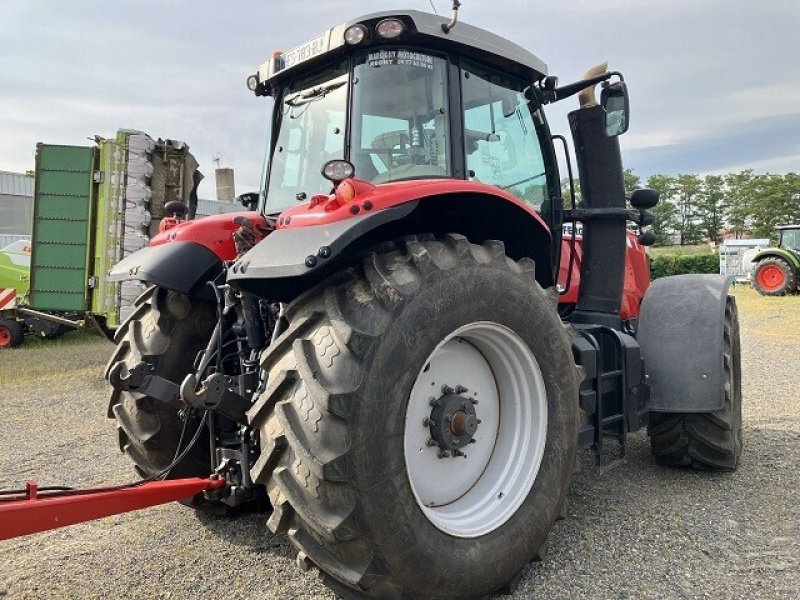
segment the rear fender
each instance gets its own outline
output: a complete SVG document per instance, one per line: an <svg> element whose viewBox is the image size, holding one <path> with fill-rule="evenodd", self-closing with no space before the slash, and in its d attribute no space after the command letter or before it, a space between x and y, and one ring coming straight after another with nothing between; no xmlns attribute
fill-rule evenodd
<svg viewBox="0 0 800 600"><path fill-rule="evenodd" d="M503 240L508 257L516 260L528 256L537 263L535 278L545 287L553 286L552 239L549 231L538 215L533 215L498 194L457 192L443 193L409 200L378 210L377 203L368 211L363 208L347 218L333 219L327 213L317 223L298 210L311 211L313 207L298 207L280 216L278 228L235 263L228 273L228 280L232 285L252 294L275 301L287 302L334 271L357 259L368 248L406 235L460 233L474 243L481 243L489 239ZM368 201L359 199L359 206L363 207ZM287 218L291 220L291 226L285 227Z"/></svg>
<svg viewBox="0 0 800 600"><path fill-rule="evenodd" d="M176 241L169 243L145 248L126 257L111 269L108 277L110 281L118 282L132 280L142 281L191 296L209 299L213 298L213 292L205 283L221 275L223 268L222 262L212 250L200 244L187 241Z"/></svg>
<svg viewBox="0 0 800 600"><path fill-rule="evenodd" d="M724 362L724 327L726 303L732 278L719 275L678 275L655 280L649 287L642 302L636 337L642 349L647 379L651 389L649 409L654 412L689 413L708 412L722 409L725 397Z"/></svg>

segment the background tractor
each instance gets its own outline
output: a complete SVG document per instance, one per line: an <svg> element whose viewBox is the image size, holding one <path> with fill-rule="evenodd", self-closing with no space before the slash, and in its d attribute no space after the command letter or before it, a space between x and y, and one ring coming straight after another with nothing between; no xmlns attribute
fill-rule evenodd
<svg viewBox="0 0 800 600"><path fill-rule="evenodd" d="M120 447L146 479L217 476L212 488L185 501L201 510L222 510L269 498L271 531L288 535L302 567L319 569L327 585L343 598L464 600L512 590L522 568L538 554L563 507L578 449L591 448L600 462L614 439L623 454L628 434L646 426L658 463L709 470L734 470L741 454L741 398L738 317L727 279L717 276L677 276L650 284L644 247L653 235L627 233L627 223L650 224L657 194L639 189L626 199L618 138L631 122L627 89L621 73L596 67L576 82L562 86L538 57L504 38L458 22L458 1L450 19L414 11L380 12L348 21L287 52L277 52L246 82L253 92L274 102L264 178L257 210L176 224L110 270L111 281L144 281L148 286L118 329L106 375L113 389L107 413L117 421ZM580 107L569 115L583 201L562 198L557 150L569 144L549 131L545 107L578 94ZM582 236L562 234L564 224L582 225Z"/></svg>
<svg viewBox="0 0 800 600"><path fill-rule="evenodd" d="M752 274L752 284L758 293L768 296L780 296L797 292L799 279L798 274L800 270L800 225L786 225L777 227L779 238L778 246L762 250L755 255L751 261L756 264Z"/></svg>

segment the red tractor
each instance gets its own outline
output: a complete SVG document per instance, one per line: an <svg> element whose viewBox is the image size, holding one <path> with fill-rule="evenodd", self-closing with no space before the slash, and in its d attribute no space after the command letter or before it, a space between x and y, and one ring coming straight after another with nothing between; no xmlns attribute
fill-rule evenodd
<svg viewBox="0 0 800 600"><path fill-rule="evenodd" d="M276 53L247 82L254 94L274 102L265 173L258 210L179 223L112 269L113 280L139 279L152 284L116 335L117 345L106 374L113 388L108 414L117 420L120 446L143 477L217 476L215 488L186 501L203 511L235 506L269 497L271 531L288 535L302 566L318 568L327 584L343 598L416 599L480 598L511 587L520 570L538 553L563 506L578 450L591 447L600 461L614 437L624 451L627 434L647 426L657 463L709 470L735 470L742 450L739 338L736 306L725 277L677 276L650 283L644 247L653 234L628 234L627 223L647 226L658 198L651 190L637 190L626 200L618 137L629 127L628 95L621 73L598 69L563 87L538 57L499 36L457 21L457 2L452 20L414 11L380 12L349 21L290 51ZM545 116L545 106L579 94L580 107L569 115L583 200L577 207L562 200L556 146ZM583 236L563 235L563 225L581 223Z"/></svg>

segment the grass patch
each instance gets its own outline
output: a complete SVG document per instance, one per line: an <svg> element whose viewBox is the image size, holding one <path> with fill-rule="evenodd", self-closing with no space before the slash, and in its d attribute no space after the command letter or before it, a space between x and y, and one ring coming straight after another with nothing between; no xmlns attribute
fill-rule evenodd
<svg viewBox="0 0 800 600"><path fill-rule="evenodd" d="M755 334L785 340L800 340L800 295L794 295L778 297L769 297L760 295L747 284L736 284L733 289L733 295L735 296L740 313L746 314L749 321L755 325Z"/></svg>
<svg viewBox="0 0 800 600"><path fill-rule="evenodd" d="M56 339L39 339L27 336L24 344L16 348L0 351L0 397L4 386L39 380L58 379L74 376L77 371L96 372L98 377L102 377L102 368L113 350L113 345L103 337L86 332L69 332Z"/></svg>

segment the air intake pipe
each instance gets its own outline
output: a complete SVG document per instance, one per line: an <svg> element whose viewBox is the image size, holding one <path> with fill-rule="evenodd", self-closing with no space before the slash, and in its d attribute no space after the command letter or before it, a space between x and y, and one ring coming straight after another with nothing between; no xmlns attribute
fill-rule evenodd
<svg viewBox="0 0 800 600"><path fill-rule="evenodd" d="M583 258L581 264L581 277L577 305L572 319L575 324L597 324L617 328L621 327L620 311L624 281L626 253L626 217L610 209L626 209L626 202L622 164L618 138L606 136L605 110L596 100L593 85L579 93L580 108L570 113L569 117L579 172L583 214L587 215L583 223ZM585 73L584 80L606 71L606 65L600 65ZM593 217L592 211L598 211Z"/></svg>

